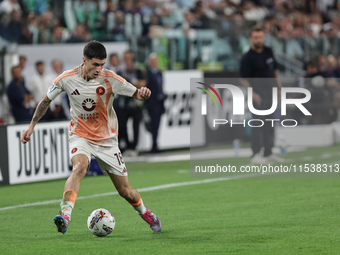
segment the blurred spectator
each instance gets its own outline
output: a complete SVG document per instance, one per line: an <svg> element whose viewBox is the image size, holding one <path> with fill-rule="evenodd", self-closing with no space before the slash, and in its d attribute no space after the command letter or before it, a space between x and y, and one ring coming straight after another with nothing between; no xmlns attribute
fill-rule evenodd
<svg viewBox="0 0 340 255"><path fill-rule="evenodd" d="M154 13L153 12L152 8L145 3L148 1L138 0L135 2L135 6L133 12L136 13L140 13L138 14L150 16Z"/></svg>
<svg viewBox="0 0 340 255"><path fill-rule="evenodd" d="M78 24L83 24L90 31L91 35L92 38L97 39L95 38L100 38L106 36L106 16L100 11L99 2L100 1L96 1L87 0L79 2L78 3L76 7L75 10L76 19Z"/></svg>
<svg viewBox="0 0 340 255"><path fill-rule="evenodd" d="M128 14L132 12L133 8L133 1L131 0L119 0L118 6L118 10L124 13L124 14Z"/></svg>
<svg viewBox="0 0 340 255"><path fill-rule="evenodd" d="M52 31L51 40L50 38L50 43L63 43L67 41L70 37L70 35L69 31L65 28L59 25L57 25L53 27Z"/></svg>
<svg viewBox="0 0 340 255"><path fill-rule="evenodd" d="M143 36L148 35L146 36L154 37L158 37L159 33L162 33L163 28L161 28L162 24L160 17L156 14L154 14L150 17L150 21L148 23L144 23L143 28L143 33L142 31Z"/></svg>
<svg viewBox="0 0 340 255"><path fill-rule="evenodd" d="M111 53L109 57L109 64L105 67L108 69L113 71L117 73L119 71L119 67L120 63L119 57L117 53Z"/></svg>
<svg viewBox="0 0 340 255"><path fill-rule="evenodd" d="M71 119L68 98L66 92L62 92L58 97L51 102L50 106L53 117L53 119L59 120L66 119ZM60 60L56 59L51 62L52 72L48 75L47 76L47 85L52 86L54 81L63 71L63 62Z"/></svg>
<svg viewBox="0 0 340 255"><path fill-rule="evenodd" d="M91 36L89 32L83 24L78 24L75 28L72 35L68 41L68 42L73 43L77 43L89 41L91 38Z"/></svg>
<svg viewBox="0 0 340 255"><path fill-rule="evenodd" d="M26 86L27 82L26 84L26 79L24 75L23 76L27 63L27 57L23 55L20 55L19 58L19 67L20 65L22 76L21 74L22 79Z"/></svg>
<svg viewBox="0 0 340 255"><path fill-rule="evenodd" d="M108 13L114 13L116 11L116 7L113 1L111 0L107 0L106 3L106 9L104 13L104 14L106 17Z"/></svg>
<svg viewBox="0 0 340 255"><path fill-rule="evenodd" d="M307 104L306 102L306 108L311 112L312 116L307 118L308 124L326 124L332 122L336 117L337 113L333 106L333 101L332 92L328 84L327 74L318 70L317 64L311 61L306 64L306 74L305 78L304 87L308 89L311 94L311 98Z"/></svg>
<svg viewBox="0 0 340 255"><path fill-rule="evenodd" d="M36 73L33 77L28 83L27 87L34 97L34 107L38 107L37 106L40 102L46 95L48 90L51 85L47 76L45 73L45 63L42 61L37 61L35 64ZM44 120L48 120L52 118L53 117L51 111L50 107L42 119Z"/></svg>
<svg viewBox="0 0 340 255"><path fill-rule="evenodd" d="M43 61L39 61L35 62L36 72L32 79L28 82L28 88L34 96L35 106L45 97L49 87L48 80L45 74L45 65Z"/></svg>
<svg viewBox="0 0 340 255"><path fill-rule="evenodd" d="M242 6L244 19L250 21L258 21L263 20L268 13L268 10L264 7L262 7L256 6L254 2L250 1L244 1Z"/></svg>
<svg viewBox="0 0 340 255"><path fill-rule="evenodd" d="M21 12L21 8L18 2L18 0L3 0L0 4L0 13L5 13L9 14L13 12L13 11L17 11Z"/></svg>
<svg viewBox="0 0 340 255"><path fill-rule="evenodd" d="M33 44L37 44L39 41L39 17L33 13L29 13L27 20L28 31L29 30L31 34L31 41Z"/></svg>
<svg viewBox="0 0 340 255"><path fill-rule="evenodd" d="M305 54L302 46L303 42L301 41L303 34L303 30L301 27L297 27L293 29L291 33L291 37L288 39L286 40L288 41L286 47L286 53L289 57L301 60L303 60L304 54Z"/></svg>
<svg viewBox="0 0 340 255"><path fill-rule="evenodd" d="M0 26L0 36L11 42L26 43L31 39L28 38L29 34L26 33L29 31L25 25L22 20L22 14L20 10L14 10L9 14L5 13L1 15Z"/></svg>
<svg viewBox="0 0 340 255"><path fill-rule="evenodd" d="M312 36L315 37L319 37L320 31L321 33L322 25L322 18L320 14L318 13L314 13L310 16L309 23L309 28L310 28L312 32Z"/></svg>
<svg viewBox="0 0 340 255"><path fill-rule="evenodd" d="M80 2L77 4L75 11L76 18L78 23L85 24L87 23L88 26L93 23L94 20L97 15L96 3L94 1L88 0L84 0Z"/></svg>
<svg viewBox="0 0 340 255"><path fill-rule="evenodd" d="M22 1L26 11L29 12L33 12L38 15L40 15L48 11L49 10L50 0L24 0L26 1Z"/></svg>
<svg viewBox="0 0 340 255"><path fill-rule="evenodd" d="M25 86L25 83L22 77L22 70L20 66L16 66L12 68L12 80L7 88L7 95L11 106L11 110L16 122L16 123L29 122L31 119L33 114L33 110L30 105L30 104L34 97Z"/></svg>
<svg viewBox="0 0 340 255"><path fill-rule="evenodd" d="M138 153L136 149L139 137L139 127L142 116L142 109L143 103L133 98L127 98L119 95L115 101L115 107L118 119L119 119L120 143L124 141L127 146L119 146L126 150L124 155L131 156L136 156ZM142 71L134 66L134 53L131 51L126 51L124 54L124 62L125 66L117 73L138 88L146 86L146 82ZM131 118L133 122L133 139L129 138L127 130L127 121Z"/></svg>
<svg viewBox="0 0 340 255"><path fill-rule="evenodd" d="M327 20L329 20L337 16L340 10L340 3L336 0L312 0L310 4L311 7L313 12L319 11L324 15L324 19Z"/></svg>
<svg viewBox="0 0 340 255"><path fill-rule="evenodd" d="M318 67L320 68L318 68L320 72L327 72L328 67L328 63L327 58L325 55L320 55L318 58Z"/></svg>
<svg viewBox="0 0 340 255"><path fill-rule="evenodd" d="M149 63L147 69L147 85L149 89L150 89L152 93L150 97L146 102L148 111L150 116L151 123L152 143L152 148L151 152L156 153L159 151L157 140L161 117L165 111L164 104L165 95L163 93L163 79L162 74L158 67L158 58L156 54L152 53L149 57Z"/></svg>
<svg viewBox="0 0 340 255"><path fill-rule="evenodd" d="M184 31L186 35L188 35L191 29L195 29L199 27L197 23L196 18L193 12L189 11L185 13L185 18L182 24L181 23L181 27Z"/></svg>
<svg viewBox="0 0 340 255"><path fill-rule="evenodd" d="M177 0L177 2L181 8L185 8L189 9L194 7L195 1L196 0Z"/></svg>
<svg viewBox="0 0 340 255"><path fill-rule="evenodd" d="M110 30L110 34L113 40L118 41L122 41L126 39L125 30L125 20L124 13L121 11L117 11L115 14L115 24L112 30L111 32Z"/></svg>
<svg viewBox="0 0 340 255"><path fill-rule="evenodd" d="M50 42L51 38L52 29L54 24L54 19L53 14L51 11L47 11L40 16L39 31L39 43L45 44Z"/></svg>
<svg viewBox="0 0 340 255"><path fill-rule="evenodd" d="M337 68L337 62L336 58L332 55L328 55L327 58L327 68L326 72L328 77L335 77L335 71Z"/></svg>
<svg viewBox="0 0 340 255"><path fill-rule="evenodd" d="M20 55L19 58L19 66L21 67L22 71L23 73L23 71L26 67L27 61L27 57L23 55Z"/></svg>

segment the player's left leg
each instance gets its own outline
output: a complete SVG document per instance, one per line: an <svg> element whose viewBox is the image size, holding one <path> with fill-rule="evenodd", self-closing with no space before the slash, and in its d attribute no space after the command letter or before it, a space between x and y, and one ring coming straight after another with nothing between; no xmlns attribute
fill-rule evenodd
<svg viewBox="0 0 340 255"><path fill-rule="evenodd" d="M72 158L73 168L71 174L67 180L64 187L63 199L60 205L62 210L58 212L61 214L54 217L54 222L57 227L57 231L64 234L66 231L71 219L71 215L80 186L80 182L84 177L88 169L89 164L89 160L87 156L83 154L77 154Z"/></svg>
<svg viewBox="0 0 340 255"><path fill-rule="evenodd" d="M142 200L140 195L137 190L129 185L128 177L126 176L121 176L110 173L108 173L120 196L124 198L125 200L129 202L138 213L143 220L144 220L149 224L151 229L156 232L160 232L162 228L161 223L157 216L150 210L146 207L145 206Z"/></svg>

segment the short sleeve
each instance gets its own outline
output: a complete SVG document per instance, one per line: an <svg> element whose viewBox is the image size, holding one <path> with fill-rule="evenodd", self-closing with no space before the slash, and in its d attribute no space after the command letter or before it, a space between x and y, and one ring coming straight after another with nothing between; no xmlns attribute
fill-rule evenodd
<svg viewBox="0 0 340 255"><path fill-rule="evenodd" d="M116 87L116 93L120 95L132 97L136 91L138 89L135 86L128 82L124 79L123 83L121 83L117 86Z"/></svg>
<svg viewBox="0 0 340 255"><path fill-rule="evenodd" d="M58 95L64 91L63 86L63 82L61 78L60 80L61 75L64 75L62 74L56 78L52 85L48 90L47 92L47 96L50 100L54 100Z"/></svg>

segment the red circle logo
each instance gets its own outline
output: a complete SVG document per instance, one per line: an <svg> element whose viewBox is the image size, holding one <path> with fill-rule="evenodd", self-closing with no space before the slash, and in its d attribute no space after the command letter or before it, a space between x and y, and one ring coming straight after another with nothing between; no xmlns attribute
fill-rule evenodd
<svg viewBox="0 0 340 255"><path fill-rule="evenodd" d="M77 148L73 148L71 152L73 155L77 150Z"/></svg>
<svg viewBox="0 0 340 255"><path fill-rule="evenodd" d="M105 88L101 86L96 89L96 93L101 96L102 95L105 93Z"/></svg>
<svg viewBox="0 0 340 255"><path fill-rule="evenodd" d="M82 103L82 108L86 111L92 111L94 110L96 106L96 102L92 99L89 98L85 99Z"/></svg>

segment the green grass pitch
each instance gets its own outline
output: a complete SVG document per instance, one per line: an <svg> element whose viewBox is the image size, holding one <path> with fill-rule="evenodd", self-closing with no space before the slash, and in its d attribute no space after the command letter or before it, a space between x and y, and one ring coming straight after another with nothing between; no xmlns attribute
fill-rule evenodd
<svg viewBox="0 0 340 255"><path fill-rule="evenodd" d="M221 254L340 254L340 248L340 215L339 211L340 178L243 178L216 182L182 186L143 192L141 194L145 204L160 217L164 229L159 233L153 233L146 223L142 221L130 205L117 195L111 195L77 200L71 223L66 234L57 233L53 220L59 209L59 202L41 205L4 210L0 210L0 254ZM138 189L165 184L193 181L198 181L189 177L190 161L156 163L127 163L130 184ZM0 187L0 208L28 203L58 199L62 196L64 180ZM309 162L332 163L340 161L340 146L325 147L285 154L287 161L300 163ZM87 216L95 209L101 207L110 210L116 218L116 227L108 237L97 237L91 234L86 225ZM82 182L78 197L82 197L116 191L107 176L85 177ZM248 163L249 158L230 159L236 165Z"/></svg>

